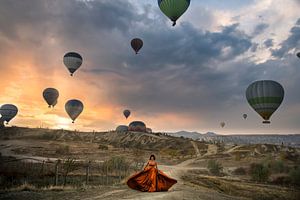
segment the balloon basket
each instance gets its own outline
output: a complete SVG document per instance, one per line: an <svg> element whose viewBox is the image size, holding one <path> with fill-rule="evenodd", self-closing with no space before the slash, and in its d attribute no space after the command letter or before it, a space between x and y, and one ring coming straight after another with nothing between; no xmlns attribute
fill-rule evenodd
<svg viewBox="0 0 300 200"><path fill-rule="evenodd" d="M272 122L266 120L266 121L261 122L264 124L270 124Z"/></svg>

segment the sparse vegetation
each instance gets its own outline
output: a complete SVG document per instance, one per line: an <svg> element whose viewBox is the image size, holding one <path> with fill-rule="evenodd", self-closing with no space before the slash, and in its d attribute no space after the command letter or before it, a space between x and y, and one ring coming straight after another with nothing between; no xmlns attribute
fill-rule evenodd
<svg viewBox="0 0 300 200"><path fill-rule="evenodd" d="M270 175L270 172L268 167L261 163L252 163L250 166L250 173L252 180L259 182L266 182L268 179Z"/></svg>
<svg viewBox="0 0 300 200"><path fill-rule="evenodd" d="M208 163L207 167L210 173L214 175L219 176L222 174L222 170L223 170L222 164L214 160L209 160Z"/></svg>
<svg viewBox="0 0 300 200"><path fill-rule="evenodd" d="M241 145L232 151L228 152L233 146L225 144L217 150L216 145L210 145L206 142L193 141L195 145L188 139L182 138L174 138L165 134L150 134L134 133L118 134L113 131L109 133L74 133L74 131L58 130L12 128L6 130L6 135L11 141L1 141L2 149L9 148L11 152L23 156L40 159L44 157L44 162L40 160L21 160L11 157L0 157L0 190L10 193L26 191L26 193L47 193L52 195L57 192L69 198L70 193L85 193L97 191L99 197L99 191L111 192L127 186L124 183L131 174L142 169L151 154L155 154L158 162L158 168L165 170L161 165L171 166L194 157L187 165L186 169L181 165L177 168L182 171L188 170L190 166L193 170L184 175L185 188L189 183L201 186L204 190L214 192L214 194L228 195L236 199L242 198L257 199L298 199L294 198L299 185L299 168L295 167L299 164L299 159L293 159L298 157L299 149L286 147L277 151L274 145ZM54 186L56 173L55 166L57 157L62 160L58 167L57 186ZM195 157L196 150L194 146L198 147L200 153L203 157ZM260 164L248 166L252 161ZM198 191L199 187L193 187L192 191ZM277 159L284 155L283 160ZM181 179L177 184L183 184ZM257 151L256 156L251 155ZM263 185L256 182L263 182ZM108 191L102 188L109 188ZM237 154L240 158L236 159Z"/></svg>
<svg viewBox="0 0 300 200"><path fill-rule="evenodd" d="M61 155L66 155L70 153L70 149L68 145L62 145L60 146L56 149L55 153Z"/></svg>
<svg viewBox="0 0 300 200"><path fill-rule="evenodd" d="M298 166L296 167L289 172L289 176L291 180L291 182L292 184L300 186L300 167Z"/></svg>
<svg viewBox="0 0 300 200"><path fill-rule="evenodd" d="M241 167L236 168L233 172L233 174L238 175L246 175L246 173L247 173L245 168Z"/></svg>
<svg viewBox="0 0 300 200"><path fill-rule="evenodd" d="M103 150L108 150L108 146L107 145L99 144L98 149Z"/></svg>
<svg viewBox="0 0 300 200"><path fill-rule="evenodd" d="M285 165L283 161L279 160L272 160L268 162L268 166L270 169L272 173L282 173L287 171L287 167Z"/></svg>

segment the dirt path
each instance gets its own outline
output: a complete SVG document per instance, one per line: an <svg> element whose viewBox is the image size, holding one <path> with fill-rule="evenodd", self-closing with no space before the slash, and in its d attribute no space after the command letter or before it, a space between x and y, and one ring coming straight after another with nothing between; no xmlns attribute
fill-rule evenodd
<svg viewBox="0 0 300 200"><path fill-rule="evenodd" d="M217 154L218 148L217 146L213 144L209 144L208 146L207 153L204 155L208 156L206 155L212 155Z"/></svg>
<svg viewBox="0 0 300 200"><path fill-rule="evenodd" d="M199 149L197 145L194 141L191 141L191 143L193 146L195 150L196 155L197 157L201 156L200 150Z"/></svg>
<svg viewBox="0 0 300 200"><path fill-rule="evenodd" d="M222 200L227 200L232 199L230 200L238 199L231 196L225 195L213 190L202 187L197 186L183 181L181 177L185 174L190 170L195 169L205 169L202 167L190 167L189 165L194 162L196 158L194 158L185 161L177 165L171 166L166 165L162 165L158 166L160 170L164 171L165 173L173 178L177 179L178 183L173 186L168 192L157 192L151 193L145 192L141 192L130 189L124 184L121 188L117 188L112 191L108 191L105 193L94 195L87 197L81 199L88 200L96 200L100 199L113 200L119 199L142 200L151 200L155 199L160 200L185 200L183 199L190 200L196 199L203 200L211 200L215 199Z"/></svg>

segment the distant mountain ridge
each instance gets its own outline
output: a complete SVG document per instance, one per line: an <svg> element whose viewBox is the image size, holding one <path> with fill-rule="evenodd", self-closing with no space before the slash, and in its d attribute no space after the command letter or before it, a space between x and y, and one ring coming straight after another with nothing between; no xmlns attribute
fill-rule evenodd
<svg viewBox="0 0 300 200"><path fill-rule="evenodd" d="M179 137L189 138L194 140L212 142L217 141L226 143L241 144L275 144L280 145L282 144L291 146L300 147L300 134L280 135L279 134L275 135L276 134L270 135L253 135L249 134L245 135L219 135L215 133L211 132L206 132L208 133L202 134L197 132L179 131L180 132L171 133L167 133L172 136Z"/></svg>
<svg viewBox="0 0 300 200"><path fill-rule="evenodd" d="M172 133L168 133L169 135L177 137L181 137L190 138L196 140L203 137L213 137L218 136L217 134L212 132L208 132L204 134L196 132L197 131L192 132L184 131L177 131L179 132Z"/></svg>

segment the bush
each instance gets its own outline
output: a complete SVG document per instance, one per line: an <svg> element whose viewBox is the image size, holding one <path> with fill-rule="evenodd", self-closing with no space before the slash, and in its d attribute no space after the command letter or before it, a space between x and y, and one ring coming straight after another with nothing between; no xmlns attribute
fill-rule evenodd
<svg viewBox="0 0 300 200"><path fill-rule="evenodd" d="M292 169L289 174L289 176L291 180L291 182L292 184L300 186L300 169L299 167L295 167L297 168Z"/></svg>
<svg viewBox="0 0 300 200"><path fill-rule="evenodd" d="M286 171L286 168L283 161L279 160L277 161L272 161L268 163L268 167L270 168L272 172L277 173L282 173Z"/></svg>
<svg viewBox="0 0 300 200"><path fill-rule="evenodd" d="M223 168L221 164L214 160L210 160L208 161L208 165L207 167L210 173L217 176L220 176L222 172Z"/></svg>
<svg viewBox="0 0 300 200"><path fill-rule="evenodd" d="M260 163L252 163L250 166L250 174L252 178L252 180L260 182L266 182L268 179L270 175L270 172L268 167Z"/></svg>
<svg viewBox="0 0 300 200"><path fill-rule="evenodd" d="M106 145L102 145L101 143L98 147L98 149L103 150L108 150L108 146Z"/></svg>
<svg viewBox="0 0 300 200"><path fill-rule="evenodd" d="M233 174L238 175L245 175L246 173L246 172L245 168L241 167L237 168L233 171Z"/></svg>
<svg viewBox="0 0 300 200"><path fill-rule="evenodd" d="M58 154L65 155L70 153L70 151L69 146L65 145L66 146L60 146L56 149L55 153Z"/></svg>

